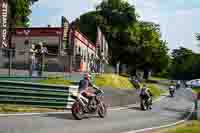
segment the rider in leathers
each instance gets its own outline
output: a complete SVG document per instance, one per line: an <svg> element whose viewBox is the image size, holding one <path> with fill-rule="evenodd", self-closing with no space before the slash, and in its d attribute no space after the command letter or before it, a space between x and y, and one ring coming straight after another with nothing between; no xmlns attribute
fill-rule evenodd
<svg viewBox="0 0 200 133"><path fill-rule="evenodd" d="M146 85L144 85L141 90L140 94L141 102L144 100L149 100L150 105L150 109L151 109L152 101L152 96L153 96L149 89Z"/></svg>
<svg viewBox="0 0 200 133"><path fill-rule="evenodd" d="M85 74L83 79L81 81L80 79L79 86L79 91L80 95L84 96L85 97L89 100L89 104L88 102L89 105L91 100L95 95L93 91L92 93L92 89L99 90L98 88L94 86L91 82L91 75L89 74Z"/></svg>

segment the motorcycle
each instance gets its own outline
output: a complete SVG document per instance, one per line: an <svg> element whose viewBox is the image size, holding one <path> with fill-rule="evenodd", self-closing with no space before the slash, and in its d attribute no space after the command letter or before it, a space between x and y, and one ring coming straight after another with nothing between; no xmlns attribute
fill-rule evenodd
<svg viewBox="0 0 200 133"><path fill-rule="evenodd" d="M71 111L74 118L78 120L82 120L85 114L97 114L97 112L100 118L104 118L106 116L107 112L107 108L105 104L103 102L103 96L104 92L102 90L98 89L95 93L95 96L90 97L89 99L80 94L77 96L72 94L72 98L76 99L75 100L74 104L72 106Z"/></svg>
<svg viewBox="0 0 200 133"><path fill-rule="evenodd" d="M152 98L147 98L149 99L142 99L140 105L142 110L148 110L152 108L151 105L152 107Z"/></svg>
<svg viewBox="0 0 200 133"><path fill-rule="evenodd" d="M180 89L181 85L179 84L176 85L176 90Z"/></svg>
<svg viewBox="0 0 200 133"><path fill-rule="evenodd" d="M168 91L170 92L170 96L173 97L174 97L174 95L175 91L173 90Z"/></svg>
<svg viewBox="0 0 200 133"><path fill-rule="evenodd" d="M169 93L171 97L174 97L175 89L175 87L174 86L170 86L169 89Z"/></svg>

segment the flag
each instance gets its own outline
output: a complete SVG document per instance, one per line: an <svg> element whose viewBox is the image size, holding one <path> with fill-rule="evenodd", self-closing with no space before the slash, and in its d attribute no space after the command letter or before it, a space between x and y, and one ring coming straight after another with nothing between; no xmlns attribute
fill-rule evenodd
<svg viewBox="0 0 200 133"><path fill-rule="evenodd" d="M107 58L108 54L108 41L107 43L106 39L101 30L98 26L97 29L97 33L96 46L97 50L95 51L97 51L97 55L100 56L104 56L102 57Z"/></svg>
<svg viewBox="0 0 200 133"><path fill-rule="evenodd" d="M67 48L68 37L69 27L69 21L63 16L62 15L61 21L61 25L63 29L62 38L62 47L61 48L63 49Z"/></svg>
<svg viewBox="0 0 200 133"><path fill-rule="evenodd" d="M97 27L97 33L96 46L98 48L100 48L101 42L102 33L99 27Z"/></svg>

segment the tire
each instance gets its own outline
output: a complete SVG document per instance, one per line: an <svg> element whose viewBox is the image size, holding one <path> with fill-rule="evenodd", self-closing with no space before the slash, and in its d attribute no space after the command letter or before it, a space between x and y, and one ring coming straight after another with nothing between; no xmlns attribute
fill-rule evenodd
<svg viewBox="0 0 200 133"><path fill-rule="evenodd" d="M73 117L77 120L82 120L83 118L84 113L82 105L77 101L72 105L71 113L72 112Z"/></svg>
<svg viewBox="0 0 200 133"><path fill-rule="evenodd" d="M174 97L174 92L170 92L171 97Z"/></svg>
<svg viewBox="0 0 200 133"><path fill-rule="evenodd" d="M107 108L105 104L104 103L100 103L98 106L98 114L100 118L105 118L105 117L107 113Z"/></svg>
<svg viewBox="0 0 200 133"><path fill-rule="evenodd" d="M149 101L145 101L145 110L148 110L149 108Z"/></svg>
<svg viewBox="0 0 200 133"><path fill-rule="evenodd" d="M141 109L141 110L145 111L146 109L146 107L144 105L143 100L141 104L140 103Z"/></svg>

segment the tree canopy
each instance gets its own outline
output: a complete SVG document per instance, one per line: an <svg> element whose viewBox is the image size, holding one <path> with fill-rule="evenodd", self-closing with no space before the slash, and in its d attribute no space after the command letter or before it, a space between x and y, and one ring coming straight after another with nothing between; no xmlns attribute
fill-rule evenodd
<svg viewBox="0 0 200 133"><path fill-rule="evenodd" d="M109 51L111 58L110 63L114 65L119 61L122 63L127 64L132 70L139 69L150 69L156 71L162 71L168 64L169 56L166 54L168 53L167 42L161 39L160 26L152 22L139 21L139 17L134 6L129 4L127 1L121 0L105 0L98 5L95 11L90 12L83 14L80 18L76 20L76 26L84 33L89 36L89 37L95 44L96 36L96 30L98 25L103 32L109 44L110 51Z"/></svg>
<svg viewBox="0 0 200 133"><path fill-rule="evenodd" d="M10 4L10 9L11 21L12 27L22 27L26 26L25 27L29 26L29 15L31 14L31 10L30 8L34 3L38 1L39 0L8 0L9 6Z"/></svg>
<svg viewBox="0 0 200 133"><path fill-rule="evenodd" d="M191 50L186 48L181 47L178 49L174 49L172 53L172 63L170 67L171 72L170 73L172 78L176 79L189 80L193 79L198 78L200 77L200 73L199 69L200 65L200 54L195 53Z"/></svg>

